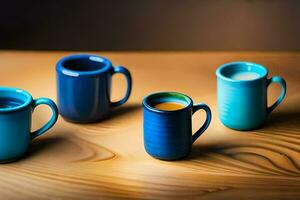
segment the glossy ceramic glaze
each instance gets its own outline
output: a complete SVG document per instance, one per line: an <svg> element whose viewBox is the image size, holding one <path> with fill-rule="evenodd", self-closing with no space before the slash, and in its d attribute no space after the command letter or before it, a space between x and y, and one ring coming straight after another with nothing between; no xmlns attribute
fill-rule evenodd
<svg viewBox="0 0 300 200"><path fill-rule="evenodd" d="M121 105L127 101L131 92L131 76L129 71L125 68L120 66L118 67L113 67L110 61L105 58L93 55L83 54L85 55L72 55L61 59L56 65L57 79L57 88L58 106L60 113L65 119L69 121L82 123L99 121L107 116L113 108ZM113 74L120 73L124 74L127 80L127 90L124 98L117 102L111 102L110 97L111 79Z"/></svg>
<svg viewBox="0 0 300 200"><path fill-rule="evenodd" d="M232 63L224 64L218 68L216 72L217 78L218 108L219 118L224 125L230 128L238 130L249 130L259 128L264 122L273 109L284 99L286 92L286 84L283 78L275 76L270 79L267 79L268 72L266 68L258 64L247 62L234 62ZM272 82L279 83L282 87L281 94L277 101L270 107L267 107L267 88ZM249 71L259 74L259 77L249 80L234 80L229 77L234 73L245 72Z"/></svg>
<svg viewBox="0 0 300 200"><path fill-rule="evenodd" d="M22 102L19 105L6 108L0 108L0 162L6 162L11 161L17 159L23 155L27 150L31 140L47 131L49 129L54 125L57 119L58 115L58 111L56 106L54 102L47 98L41 98L33 100L30 94L23 90L15 88L8 88L0 87L0 98L3 99L8 98L12 98L18 100L18 102ZM42 104L47 104L51 109L53 114L49 122L41 128L36 131L31 132L31 120L32 112L36 106Z"/></svg>
<svg viewBox="0 0 300 200"><path fill-rule="evenodd" d="M193 105L193 102L191 98L182 94L174 92L161 92L159 93L155 93L148 96L143 100L143 117L144 139L144 146L146 151L153 157L164 160L172 160L179 159L188 155L191 149L192 144L209 126L211 119L211 112L209 107L204 104ZM192 116L198 109L203 109L206 111L207 117L203 126L194 134L192 134ZM167 101L177 102L186 106L182 109L169 111L154 109L154 104L162 102L169 102Z"/></svg>

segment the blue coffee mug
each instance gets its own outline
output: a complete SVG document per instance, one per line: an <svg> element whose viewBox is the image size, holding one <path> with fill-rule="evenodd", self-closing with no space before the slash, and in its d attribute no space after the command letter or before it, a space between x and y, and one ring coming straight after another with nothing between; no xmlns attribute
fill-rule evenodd
<svg viewBox="0 0 300 200"><path fill-rule="evenodd" d="M218 93L218 112L221 122L227 127L238 130L249 130L256 129L262 126L269 114L281 103L285 96L287 87L284 79L278 76L274 76L269 79L267 78L268 70L261 65L249 62L234 62L222 65L216 70ZM275 103L269 107L267 105L267 88L272 83L279 83L282 88L281 94ZM242 74L246 78L238 79L232 78L238 74ZM249 73L249 80L247 77Z"/></svg>
<svg viewBox="0 0 300 200"><path fill-rule="evenodd" d="M120 66L118 67L113 67L112 63L108 59L94 55L83 54L81 55L73 55L62 58L56 65L57 79L57 86L58 108L62 117L68 121L81 123L96 122L103 119L110 113L112 109L125 103L128 99L130 95L132 82L130 72L125 68ZM116 102L111 102L110 97L110 92L112 75L117 73L124 74L127 80L127 90L124 98Z"/></svg>
<svg viewBox="0 0 300 200"><path fill-rule="evenodd" d="M147 153L156 158L164 160L174 160L182 158L188 155L191 149L192 145L196 140L209 126L211 119L211 113L210 109L207 105L202 103L194 105L192 99L186 95L175 92L161 92L148 95L143 99L143 114L144 122L143 120L144 138L144 146ZM202 127L194 134L192 134L192 115L200 109L205 110L207 117ZM176 102L185 106L183 108L176 110L160 110L154 107L157 104L162 102Z"/></svg>
<svg viewBox="0 0 300 200"><path fill-rule="evenodd" d="M32 96L27 92L23 90L15 88L0 87L0 162L9 162L17 159L21 157L27 150L32 139L44 133L54 125L57 120L58 115L58 111L56 106L54 102L47 98L40 98L33 100ZM52 116L50 120L41 128L31 133L31 120L32 112L36 106L40 105L45 104L51 108L52 112Z"/></svg>

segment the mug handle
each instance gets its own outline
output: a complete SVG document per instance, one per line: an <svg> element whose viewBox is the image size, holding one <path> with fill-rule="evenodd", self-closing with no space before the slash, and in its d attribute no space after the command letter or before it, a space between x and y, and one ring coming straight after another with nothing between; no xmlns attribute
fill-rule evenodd
<svg viewBox="0 0 300 200"><path fill-rule="evenodd" d="M203 103L199 103L201 104L194 105L192 109L192 114L193 114L199 110L202 109L206 112L206 116L207 116L205 121L201 128L192 135L192 143L194 143L198 138L208 127L211 121L211 111L209 107L205 104Z"/></svg>
<svg viewBox="0 0 300 200"><path fill-rule="evenodd" d="M286 94L286 91L287 89L285 80L282 77L278 76L275 76L271 77L271 78L267 80L267 87L272 83L279 83L281 86L281 93L277 100L276 101L273 105L267 108L267 114L269 114L281 103L284 98Z"/></svg>
<svg viewBox="0 0 300 200"><path fill-rule="evenodd" d="M128 99L131 93L132 84L132 80L130 72L125 68L121 66L117 66L119 67L114 67L113 70L113 74L120 73L124 75L125 75L127 82L127 90L124 98L116 102L111 102L112 107L117 107L125 103Z"/></svg>
<svg viewBox="0 0 300 200"><path fill-rule="evenodd" d="M56 105L51 99L45 98L39 98L34 100L33 101L33 105L32 103L33 110L39 105L43 104L47 105L51 108L52 112L52 116L51 118L44 126L37 130L31 133L31 139L33 139L40 135L41 135L51 128L55 123L57 121L58 115L58 109Z"/></svg>

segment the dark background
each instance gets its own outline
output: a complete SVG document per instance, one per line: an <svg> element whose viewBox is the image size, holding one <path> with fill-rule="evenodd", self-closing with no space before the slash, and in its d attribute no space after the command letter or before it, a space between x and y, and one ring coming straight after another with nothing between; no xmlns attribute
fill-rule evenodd
<svg viewBox="0 0 300 200"><path fill-rule="evenodd" d="M19 0L1 1L0 12L0 49L58 50L156 50L274 50L287 51L300 50L300 1L296 0L112 0L108 1L100 0Z"/></svg>

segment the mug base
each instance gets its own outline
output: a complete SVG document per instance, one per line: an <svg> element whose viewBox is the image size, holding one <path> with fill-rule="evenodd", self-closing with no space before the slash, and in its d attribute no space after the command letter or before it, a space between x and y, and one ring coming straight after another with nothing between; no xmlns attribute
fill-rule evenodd
<svg viewBox="0 0 300 200"><path fill-rule="evenodd" d="M0 164L5 164L14 162L20 160L24 155L23 153L23 155L13 158L0 160Z"/></svg>
<svg viewBox="0 0 300 200"><path fill-rule="evenodd" d="M159 160L164 161L174 161L181 160L189 156L187 155L185 155L180 157L172 158L163 158L150 155L152 157Z"/></svg>
<svg viewBox="0 0 300 200"><path fill-rule="evenodd" d="M19 160L19 158L15 158L15 159L1 160L0 159L0 164L4 164L13 162L17 160Z"/></svg>
<svg viewBox="0 0 300 200"><path fill-rule="evenodd" d="M263 127L264 123L254 126L249 127L235 126L226 124L222 122L222 123L224 126L233 130L242 131L250 131L259 129Z"/></svg>
<svg viewBox="0 0 300 200"><path fill-rule="evenodd" d="M190 152L190 151L183 155L174 157L175 156L168 156L170 157L166 156L157 156L153 154L149 153L149 151L147 151L146 147L145 150L148 154L149 155L154 158L159 160L166 161L172 161L181 160L189 156Z"/></svg>

